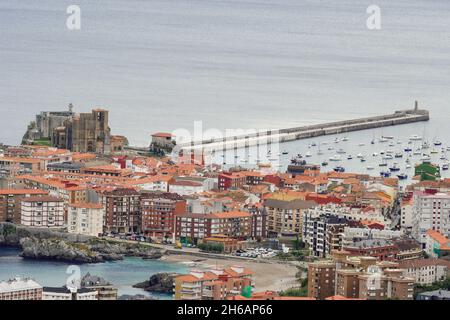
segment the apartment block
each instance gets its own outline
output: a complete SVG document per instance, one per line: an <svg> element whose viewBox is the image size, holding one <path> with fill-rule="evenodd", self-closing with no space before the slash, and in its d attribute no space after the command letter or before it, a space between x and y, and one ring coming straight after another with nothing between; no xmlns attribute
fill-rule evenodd
<svg viewBox="0 0 450 320"><path fill-rule="evenodd" d="M105 214L105 210L102 204L88 203L78 203L74 204L70 204L68 207L68 217L67 221L68 231L70 233L80 234L92 236L100 236L103 232L103 223Z"/></svg>
<svg viewBox="0 0 450 320"><path fill-rule="evenodd" d="M105 216L104 223L105 231L119 233L140 232L141 228L140 193L132 188L119 188L114 190L105 192L101 194L101 201L105 209Z"/></svg>
<svg viewBox="0 0 450 320"><path fill-rule="evenodd" d="M5 281L0 281L0 300L42 300L42 286L32 279L28 278L22 279L18 277Z"/></svg>
<svg viewBox="0 0 450 320"><path fill-rule="evenodd" d="M62 228L65 224L65 201L59 198L48 196L43 196L41 197L30 197L22 199L21 206L21 225L32 227L55 228Z"/></svg>
<svg viewBox="0 0 450 320"><path fill-rule="evenodd" d="M16 224L20 224L21 220L21 203L23 199L33 196L44 196L48 195L48 192L43 190L37 189L0 189L0 222L11 222Z"/></svg>
<svg viewBox="0 0 450 320"><path fill-rule="evenodd" d="M159 192L145 192L141 194L140 206L141 208L141 222L142 232L146 235L158 238L168 238L173 236L175 231L175 216L186 213L186 201L179 195L175 193Z"/></svg>

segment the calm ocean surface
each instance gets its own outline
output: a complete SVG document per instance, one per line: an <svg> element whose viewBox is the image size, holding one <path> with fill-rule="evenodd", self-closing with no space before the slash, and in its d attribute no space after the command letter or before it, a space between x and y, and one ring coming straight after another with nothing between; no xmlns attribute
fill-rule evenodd
<svg viewBox="0 0 450 320"><path fill-rule="evenodd" d="M103 106L111 111L110 122L113 133L127 135L133 145L149 145L149 133L161 130L170 131L179 128L192 129L194 120L202 120L204 128L280 128L383 113L411 105L416 98L431 111L432 120L426 125L430 137L438 134L443 141L449 137L450 65L450 2L446 0L378 0L374 2L381 8L382 30L367 30L366 23L368 2L357 0L326 0L318 1L282 0L76 0L82 11L81 30L72 32L66 28L66 8L75 2L71 0L1 0L0 8L0 142L19 143L27 123L40 111L65 109L71 101L78 111L88 111L93 106ZM306 142L298 142L299 149Z"/></svg>
<svg viewBox="0 0 450 320"><path fill-rule="evenodd" d="M171 299L171 295L157 294L152 294L140 289L132 288L132 285L149 279L152 274L163 272L174 272L185 273L189 270L184 265L175 263L169 263L161 261L145 260L138 258L126 258L121 261L110 262L95 264L86 264L80 265L82 276L88 272L94 275L99 276L104 278L118 287L119 295L128 294L132 295L137 294L141 294L159 299ZM27 277L31 277L44 286L61 286L65 284L68 276L66 273L67 267L71 264L62 262L30 260L19 257L19 250L11 248L0 247L0 281L9 279L15 276Z"/></svg>

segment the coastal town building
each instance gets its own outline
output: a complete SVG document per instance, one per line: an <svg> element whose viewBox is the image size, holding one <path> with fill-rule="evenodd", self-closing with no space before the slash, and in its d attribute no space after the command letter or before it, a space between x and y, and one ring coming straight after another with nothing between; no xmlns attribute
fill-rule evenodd
<svg viewBox="0 0 450 320"><path fill-rule="evenodd" d="M422 248L425 249L426 245L426 232L429 230L434 230L440 232L446 237L450 237L450 195L446 193L435 193L433 194L418 192L414 193L414 203L412 227L412 234L414 238L422 244Z"/></svg>
<svg viewBox="0 0 450 320"><path fill-rule="evenodd" d="M174 235L175 229L175 216L186 213L186 200L176 193L160 192L142 192L140 196L140 200L141 216L142 220L141 224L142 232L146 235L155 238L165 239L170 238Z"/></svg>
<svg viewBox="0 0 450 320"><path fill-rule="evenodd" d="M400 262L399 267L404 270L403 275L406 277L414 278L416 284L423 285L430 285L438 281L445 280L450 274L450 261L439 259L416 259L412 260L408 260Z"/></svg>
<svg viewBox="0 0 450 320"><path fill-rule="evenodd" d="M96 290L84 288L73 288L65 286L61 287L43 287L42 300L98 300L98 295Z"/></svg>
<svg viewBox="0 0 450 320"><path fill-rule="evenodd" d="M41 285L32 279L30 278L25 278L15 277L15 278L0 282L0 300L42 300L42 293L43 289Z"/></svg>
<svg viewBox="0 0 450 320"><path fill-rule="evenodd" d="M183 242L189 241L196 243L200 240L220 235L224 235L236 239L243 240L251 237L251 228L252 218L250 213L238 211L232 211L228 212L224 212L208 214L192 214L176 215L176 237Z"/></svg>
<svg viewBox="0 0 450 320"><path fill-rule="evenodd" d="M86 273L82 278L80 284L82 289L84 288L96 291L98 300L117 300L118 294L118 289L113 285L104 279L100 277Z"/></svg>
<svg viewBox="0 0 450 320"><path fill-rule="evenodd" d="M90 203L76 203L74 204L69 204L68 209L67 227L69 233L79 234L97 237L103 233L103 223L105 214L105 210L102 204Z"/></svg>
<svg viewBox="0 0 450 320"><path fill-rule="evenodd" d="M443 257L450 256L450 239L446 237L437 230L427 230L425 238L425 251L430 257L435 258L439 258Z"/></svg>
<svg viewBox="0 0 450 320"><path fill-rule="evenodd" d="M21 204L21 224L25 226L31 227L54 228L62 228L65 224L65 204L63 199L49 196L40 196L36 197L23 198Z"/></svg>
<svg viewBox="0 0 450 320"><path fill-rule="evenodd" d="M111 191L106 191L101 194L101 202L105 208L104 229L106 232L120 233L140 232L141 228L141 224L140 193L132 188L119 188Z"/></svg>
<svg viewBox="0 0 450 320"><path fill-rule="evenodd" d="M193 270L188 274L175 277L174 282L174 300L224 300L232 296L240 295L244 291L251 292L253 285L252 277L253 273L251 270L240 266L233 266L223 269L212 269L208 271Z"/></svg>
<svg viewBox="0 0 450 320"><path fill-rule="evenodd" d="M303 211L316 206L316 203L312 201L302 200L290 200L268 199L264 201L264 207L267 212L267 222L268 234L276 236L289 234L292 235L300 235L302 232L302 215Z"/></svg>
<svg viewBox="0 0 450 320"><path fill-rule="evenodd" d="M373 257L365 257L351 256L349 252L343 251L334 251L331 260L325 260L309 263L308 268L308 296L318 299L325 299L331 296L338 295L346 298L370 300L398 299L405 300L413 300L413 292L414 278L403 276L403 270L399 268L399 264L393 262L381 261Z"/></svg>
<svg viewBox="0 0 450 320"><path fill-rule="evenodd" d="M44 196L48 195L48 192L43 190L37 189L0 189L0 222L9 222L17 224L21 224L21 203L23 199L34 196Z"/></svg>

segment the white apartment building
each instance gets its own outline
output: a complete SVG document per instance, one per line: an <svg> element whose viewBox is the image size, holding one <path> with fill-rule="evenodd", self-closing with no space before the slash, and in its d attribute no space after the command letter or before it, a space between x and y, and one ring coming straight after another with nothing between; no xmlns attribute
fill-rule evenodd
<svg viewBox="0 0 450 320"><path fill-rule="evenodd" d="M384 239L386 240L398 238L404 234L403 231L391 230L383 230L367 228L345 227L342 236L342 246L344 247L352 245L356 241L360 241L368 239Z"/></svg>
<svg viewBox="0 0 450 320"><path fill-rule="evenodd" d="M81 288L80 289L74 288L70 288L66 286L61 287L44 287L42 294L42 300L98 300L98 295L97 291L93 289Z"/></svg>
<svg viewBox="0 0 450 320"><path fill-rule="evenodd" d="M21 225L32 227L53 228L59 228L64 226L65 222L64 216L65 206L64 200L59 198L48 196L44 196L40 197L29 197L22 200L21 205Z"/></svg>
<svg viewBox="0 0 450 320"><path fill-rule="evenodd" d="M68 232L71 233L87 235L92 236L97 236L103 233L103 221L105 214L105 210L102 204L86 203L78 203L76 204L70 204L68 207L68 218L67 222L68 228Z"/></svg>
<svg viewBox="0 0 450 320"><path fill-rule="evenodd" d="M407 230L408 230L412 228L413 218L413 200L412 198L407 201L403 201L401 205L401 210L400 225L402 229Z"/></svg>
<svg viewBox="0 0 450 320"><path fill-rule="evenodd" d="M450 262L440 259L414 259L412 260L407 260L401 262L399 267L404 270L402 274L406 277L410 277L415 279L415 283L422 285L430 285L434 282L443 280L448 276Z"/></svg>
<svg viewBox="0 0 450 320"><path fill-rule="evenodd" d="M450 237L450 195L446 193L427 194L420 192L414 193L414 200L412 224L412 236L422 244L422 248L425 249L427 240L426 237L426 232L429 230L434 230L439 232L446 237Z"/></svg>

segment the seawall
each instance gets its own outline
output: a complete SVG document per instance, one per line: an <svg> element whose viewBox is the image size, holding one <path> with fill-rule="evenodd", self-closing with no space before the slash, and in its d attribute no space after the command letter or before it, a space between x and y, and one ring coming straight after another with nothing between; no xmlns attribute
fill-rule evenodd
<svg viewBox="0 0 450 320"><path fill-rule="evenodd" d="M194 141L178 144L178 148L185 150L219 150L234 149L252 146L252 145L278 143L311 138L320 136L338 134L348 132L406 124L429 120L429 111L416 108L415 109L396 111L392 114L369 117L312 125L260 132L252 132L247 134L207 139L198 141Z"/></svg>

